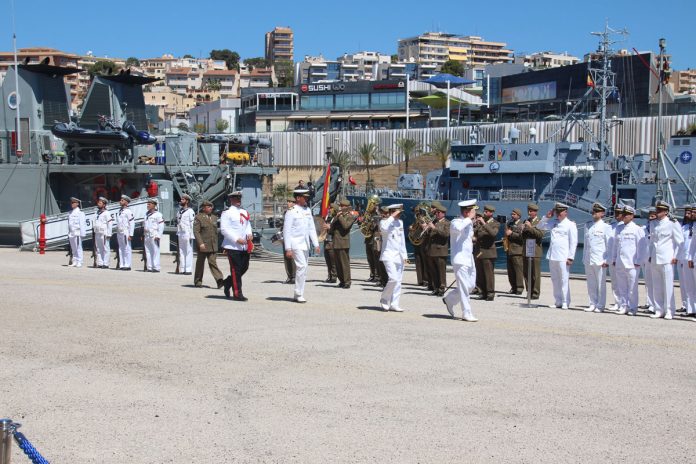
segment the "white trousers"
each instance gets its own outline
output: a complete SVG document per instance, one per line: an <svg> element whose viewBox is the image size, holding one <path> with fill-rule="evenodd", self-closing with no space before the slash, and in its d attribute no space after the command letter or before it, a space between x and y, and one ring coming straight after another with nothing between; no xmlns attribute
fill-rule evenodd
<svg viewBox="0 0 696 464"><path fill-rule="evenodd" d="M644 285L645 283L647 298L647 305L654 308L653 287L651 279L652 279L652 266L648 263L641 265L643 273Z"/></svg>
<svg viewBox="0 0 696 464"><path fill-rule="evenodd" d="M457 287L446 294L445 298L447 305L453 308L460 303L461 305L463 317L473 317L470 301L470 293L476 285L476 270L474 266L455 265L454 264L453 270L457 284Z"/></svg>
<svg viewBox="0 0 696 464"><path fill-rule="evenodd" d="M688 261L680 261L681 266L679 270L680 278L680 291L686 312L690 314L695 313L696 303L696 276L693 271L695 270L688 268Z"/></svg>
<svg viewBox="0 0 696 464"><path fill-rule="evenodd" d="M638 269L634 267L628 268L621 266L615 266L615 271L617 283L617 293L619 297L619 306L624 307L635 313L638 306Z"/></svg>
<svg viewBox="0 0 696 464"><path fill-rule="evenodd" d="M606 270L608 269L599 265L585 265L587 288L588 290L589 304L598 308L604 308L606 305Z"/></svg>
<svg viewBox="0 0 696 464"><path fill-rule="evenodd" d="M79 236L70 236L69 239L72 255L72 261L73 265L83 265L83 259L82 238Z"/></svg>
<svg viewBox="0 0 696 464"><path fill-rule="evenodd" d="M158 244L153 237L145 237L144 242L144 246L146 255L147 265L147 270L155 270L160 271L160 248Z"/></svg>
<svg viewBox="0 0 696 464"><path fill-rule="evenodd" d="M553 290L555 306L570 305L569 271L569 267L566 263L566 261L561 261L549 260L549 267Z"/></svg>
<svg viewBox="0 0 696 464"><path fill-rule="evenodd" d="M610 279L611 285L612 295L614 299L614 303L619 306L620 300L617 290L616 283L616 276L615 267L613 267L610 272Z"/></svg>
<svg viewBox="0 0 696 464"><path fill-rule="evenodd" d="M179 271L191 273L193 268L193 239L178 237L179 257Z"/></svg>
<svg viewBox="0 0 696 464"><path fill-rule="evenodd" d="M673 316L674 312L673 302L674 300L674 268L672 264L659 265L657 264L651 264L651 279L653 290L653 301L656 314L663 316L668 313Z"/></svg>
<svg viewBox="0 0 696 464"><path fill-rule="evenodd" d="M388 277L388 281L383 290L381 296L381 303L388 305L391 308L399 308L399 303L404 266L403 261L399 262L383 261Z"/></svg>
<svg viewBox="0 0 696 464"><path fill-rule="evenodd" d="M132 247L131 242L125 234L120 234L120 232L117 236L119 248L119 266L121 269L126 268L131 268L132 254Z"/></svg>
<svg viewBox="0 0 696 464"><path fill-rule="evenodd" d="M96 250L97 250L96 257L97 266L109 266L110 262L110 238L103 234L95 234Z"/></svg>
<svg viewBox="0 0 696 464"><path fill-rule="evenodd" d="M304 297L304 292L306 277L307 275L309 250L299 250L293 249L292 251L294 260L296 267L295 282L294 293L295 297Z"/></svg>

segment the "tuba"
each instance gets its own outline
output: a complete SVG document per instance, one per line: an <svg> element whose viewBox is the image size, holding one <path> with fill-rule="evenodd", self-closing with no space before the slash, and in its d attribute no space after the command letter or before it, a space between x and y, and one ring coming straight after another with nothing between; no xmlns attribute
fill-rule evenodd
<svg viewBox="0 0 696 464"><path fill-rule="evenodd" d="M374 194L368 198L367 205L363 217L363 219L360 225L360 231L364 237L368 239L372 237L373 233L373 217L381 201L378 195Z"/></svg>

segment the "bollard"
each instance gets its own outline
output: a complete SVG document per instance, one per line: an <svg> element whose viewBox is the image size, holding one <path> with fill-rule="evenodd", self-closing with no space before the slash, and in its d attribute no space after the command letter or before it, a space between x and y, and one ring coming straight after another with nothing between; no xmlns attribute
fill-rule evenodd
<svg viewBox="0 0 696 464"><path fill-rule="evenodd" d="M10 464L11 456L11 447L14 433L16 429L21 424L16 424L10 419L0 419L0 464Z"/></svg>
<svg viewBox="0 0 696 464"><path fill-rule="evenodd" d="M39 237L39 252L41 255L45 254L46 238L45 239L46 220L46 216L43 212L40 216Z"/></svg>

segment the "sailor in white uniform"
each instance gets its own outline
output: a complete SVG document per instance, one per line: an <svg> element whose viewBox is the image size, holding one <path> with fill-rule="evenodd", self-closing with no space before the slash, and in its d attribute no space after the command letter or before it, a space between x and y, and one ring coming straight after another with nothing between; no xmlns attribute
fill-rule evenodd
<svg viewBox="0 0 696 464"><path fill-rule="evenodd" d="M654 226L656 218L656 210L653 206L648 209L648 219L646 223L643 227L644 237L644 243L642 246L643 249L641 266L646 289L646 306L644 307L649 313L654 313L653 291L651 266L649 262L650 254L650 238L652 229Z"/></svg>
<svg viewBox="0 0 696 464"><path fill-rule="evenodd" d="M195 217L195 213L190 206L191 197L185 193L180 200L180 209L177 216L177 235L178 239L179 271L185 275L191 275L193 268L193 226Z"/></svg>
<svg viewBox="0 0 696 464"><path fill-rule="evenodd" d="M229 208L222 213L220 219L220 226L223 239L222 246L227 256L230 267L230 274L223 282L225 296L234 300L243 302L249 299L243 295L242 282L242 277L248 271L251 252L253 248L253 235L249 213L241 207L242 191L235 191L228 194ZM230 295L230 288L233 293Z"/></svg>
<svg viewBox="0 0 696 464"><path fill-rule="evenodd" d="M556 203L553 210L549 211L537 226L541 230L550 230L550 244L547 256L552 282L555 303L549 306L568 310L570 303L569 270L574 260L577 246L577 225L567 217L568 213L568 206L561 203ZM552 218L555 212L557 218Z"/></svg>
<svg viewBox="0 0 696 464"><path fill-rule="evenodd" d="M694 314L694 310L696 303L694 299L696 292L696 281L694 278L694 274L689 266L692 239L693 235L693 205L685 205L684 219L682 225L682 232L684 237L684 241L680 247L678 257L678 264L680 287L682 306L687 315Z"/></svg>
<svg viewBox="0 0 696 464"><path fill-rule="evenodd" d="M283 235L285 254L288 258L294 258L296 268L294 295L294 301L305 304L304 292L308 263L309 250L310 244L314 249L316 254L320 253L319 244L313 217L311 211L307 205L307 199L309 195L309 191L305 189L296 189L293 194L296 201L295 206L286 212L283 227Z"/></svg>
<svg viewBox="0 0 696 464"><path fill-rule="evenodd" d="M68 236L72 254L72 262L69 266L78 268L83 266L83 257L82 240L85 236L87 232L87 226L85 214L80 210L80 200L72 196L70 200L72 209L68 216Z"/></svg>
<svg viewBox="0 0 696 464"><path fill-rule="evenodd" d="M443 300L450 315L454 318L454 309L458 303L462 305L462 320L475 323L478 319L473 316L470 301L470 295L476 284L476 270L473 253L474 221L477 209L476 200L466 200L458 203L461 215L450 222L450 247L451 261L457 284L457 288L452 290L446 294Z"/></svg>
<svg viewBox="0 0 696 464"><path fill-rule="evenodd" d="M593 220L585 224L583 255L583 263L585 268L589 302L589 306L585 311L603 312L606 304L606 270L608 266L609 245L612 229L603 219L606 211L605 207L599 203L594 203L592 209Z"/></svg>
<svg viewBox="0 0 696 464"><path fill-rule="evenodd" d="M147 202L147 212L143 223L144 245L146 256L147 271L152 272L160 272L160 240L164 232L164 220L162 214L157 209L157 200L151 197Z"/></svg>
<svg viewBox="0 0 696 464"><path fill-rule="evenodd" d="M650 243L650 255L649 260L652 274L651 283L652 281L655 313L649 317L672 319L674 310L672 303L674 296L674 266L677 262L677 257L679 249L684 240L682 230L679 224L669 218L670 205L663 201L658 201L655 206L657 214L651 234Z"/></svg>
<svg viewBox="0 0 696 464"><path fill-rule="evenodd" d="M645 238L643 229L633 221L635 214L635 209L630 206L624 206L623 213L623 223L617 227L612 252L611 260L615 275L617 291L619 298L619 314L627 314L634 317L638 307L638 276L645 249Z"/></svg>
<svg viewBox="0 0 696 464"><path fill-rule="evenodd" d="M690 240L686 255L688 260L686 273L687 272L691 273L691 278L694 283L690 297L690 305L687 305L686 310L686 317L696 317L696 264L695 266L696 258L696 237L693 237L695 231L693 229L693 224L696 220L696 204L691 205L691 206L691 223L689 229L684 234L685 242L688 238Z"/></svg>
<svg viewBox="0 0 696 464"><path fill-rule="evenodd" d="M99 197L97 202L98 210L95 217L93 226L96 249L96 263L98 268L104 269L108 269L110 260L110 242L113 231L113 219L110 212L107 209L108 200L104 197Z"/></svg>
<svg viewBox="0 0 696 464"><path fill-rule="evenodd" d="M403 211L403 204L393 204L388 206L389 214L387 218L381 220L379 224L380 232L382 239L382 246L380 259L384 264L388 277L388 281L382 292L380 300L381 308L385 311L403 312L403 310L399 305L400 296L404 265L407 255L405 243L405 238L403 222L399 217Z"/></svg>
<svg viewBox="0 0 696 464"><path fill-rule="evenodd" d="M134 234L135 226L135 220L133 212L128 207L131 200L127 195L122 195L119 203L121 207L117 214L117 235L119 250L119 266L120 270L131 270L132 250L132 238Z"/></svg>
<svg viewBox="0 0 696 464"><path fill-rule="evenodd" d="M613 241L616 234L616 228L623 224L623 215L624 205L620 203L616 203L614 206L614 221L610 225L612 230L609 242L609 248L613 250ZM609 309L614 310L619 310L619 298L616 287L616 281L613 268L609 268L609 270L611 285L612 295L614 302Z"/></svg>

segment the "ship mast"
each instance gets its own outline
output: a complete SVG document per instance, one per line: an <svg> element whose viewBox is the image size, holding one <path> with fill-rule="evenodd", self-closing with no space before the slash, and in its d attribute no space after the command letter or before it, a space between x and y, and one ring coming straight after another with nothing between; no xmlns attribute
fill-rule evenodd
<svg viewBox="0 0 696 464"><path fill-rule="evenodd" d="M16 139L15 156L18 163L20 163L23 155L21 147L20 102L19 88L18 69L19 63L17 55L16 37L15 14L15 4L14 0L12 2L12 16L13 38L14 61L15 67L14 71L15 77L15 86L16 118Z"/></svg>

